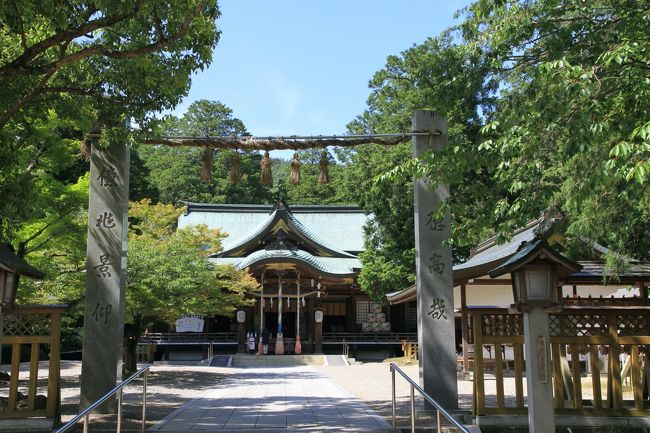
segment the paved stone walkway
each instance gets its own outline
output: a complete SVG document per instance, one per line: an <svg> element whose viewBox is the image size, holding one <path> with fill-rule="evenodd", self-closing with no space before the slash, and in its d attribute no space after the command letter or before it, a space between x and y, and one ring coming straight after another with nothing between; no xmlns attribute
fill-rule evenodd
<svg viewBox="0 0 650 433"><path fill-rule="evenodd" d="M291 367L233 369L234 373L226 380L220 383L203 397L192 401L163 419L148 431L173 432L183 432L192 431L237 433L242 432L278 433L293 432L392 432L391 426L376 413L362 402L337 386L324 374L309 366Z"/></svg>

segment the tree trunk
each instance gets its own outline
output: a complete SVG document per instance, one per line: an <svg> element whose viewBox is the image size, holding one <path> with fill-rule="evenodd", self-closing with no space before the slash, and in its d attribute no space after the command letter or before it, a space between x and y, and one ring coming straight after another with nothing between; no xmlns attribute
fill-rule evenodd
<svg viewBox="0 0 650 433"><path fill-rule="evenodd" d="M137 371L137 348L142 330L142 315L135 315L134 318L132 328L132 332L124 332L124 342L123 346L124 350L123 355L123 378L127 378Z"/></svg>

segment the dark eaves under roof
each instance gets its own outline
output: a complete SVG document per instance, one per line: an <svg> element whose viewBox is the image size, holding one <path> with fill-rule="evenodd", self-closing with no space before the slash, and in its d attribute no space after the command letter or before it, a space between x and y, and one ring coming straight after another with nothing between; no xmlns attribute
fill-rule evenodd
<svg viewBox="0 0 650 433"><path fill-rule="evenodd" d="M45 277L45 273L28 264L24 259L16 254L15 251L11 245L3 242L0 246L0 267L2 267L13 273L37 279L42 279Z"/></svg>

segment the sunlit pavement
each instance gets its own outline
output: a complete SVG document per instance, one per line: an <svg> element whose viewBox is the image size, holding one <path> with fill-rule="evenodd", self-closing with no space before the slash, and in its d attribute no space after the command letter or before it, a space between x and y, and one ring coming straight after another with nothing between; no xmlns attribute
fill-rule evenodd
<svg viewBox="0 0 650 433"><path fill-rule="evenodd" d="M148 431L175 432L197 431L212 432L227 432L231 433L252 431L267 432L318 432L391 432L391 426L376 413L362 402L337 386L329 377L309 366L294 367L250 368L236 369L228 379L220 383L203 397L192 401L163 419Z"/></svg>

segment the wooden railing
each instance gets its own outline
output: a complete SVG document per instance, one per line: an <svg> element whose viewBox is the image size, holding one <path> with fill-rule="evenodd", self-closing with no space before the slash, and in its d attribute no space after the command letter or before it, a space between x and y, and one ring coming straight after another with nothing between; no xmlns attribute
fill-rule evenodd
<svg viewBox="0 0 650 433"><path fill-rule="evenodd" d="M358 333L336 332L323 332L323 342L340 342L345 341L349 343L362 342L375 342L380 343L384 342L389 343L400 343L404 340L417 342L417 333L398 333L394 332L378 333Z"/></svg>
<svg viewBox="0 0 650 433"><path fill-rule="evenodd" d="M650 343L650 307L565 307L561 312L550 314L549 321L553 388L555 413L567 415L616 416L650 416L650 402L646 391L648 367L646 360ZM474 412L478 415L501 414L522 414L527 412L524 402L523 381L525 366L524 354L523 315L510 313L505 309L472 309L473 343L475 347L494 346L494 363L487 366L481 349L474 352ZM514 396L507 396L504 391L504 371L508 362L514 362L514 376L506 379L514 382ZM485 368L493 368L496 383L490 393L486 392ZM502 353L511 353L513 360L505 360ZM502 349L507 346L508 352Z"/></svg>
<svg viewBox="0 0 650 433"><path fill-rule="evenodd" d="M150 333L142 334L140 338L140 343L145 344L195 344L207 344L211 342L218 343L228 343L237 344L237 332L195 333L190 332L184 333Z"/></svg>
<svg viewBox="0 0 650 433"><path fill-rule="evenodd" d="M6 398L6 407L0 411L0 418L18 418L41 417L53 418L59 416L60 386L60 330L61 316L66 307L61 305L47 306L23 306L4 312L4 324L2 345L11 345L11 367L8 394ZM49 346L49 365L45 395L39 393L39 361L43 346ZM26 379L21 380L20 366L23 346L29 347L29 371Z"/></svg>

